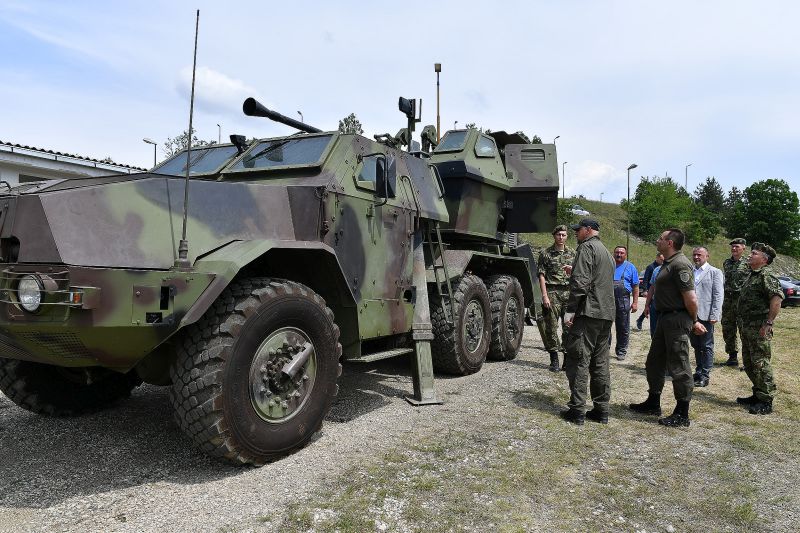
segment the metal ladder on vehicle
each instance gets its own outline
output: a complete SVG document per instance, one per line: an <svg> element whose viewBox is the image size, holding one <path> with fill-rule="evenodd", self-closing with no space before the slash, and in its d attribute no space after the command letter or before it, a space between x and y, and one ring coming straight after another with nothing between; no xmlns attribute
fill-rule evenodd
<svg viewBox="0 0 800 533"><path fill-rule="evenodd" d="M446 246L442 241L439 224L438 222L433 222L434 231L432 232L430 224L426 225L426 239L429 246L429 250L438 294L442 302L442 306L446 321L449 325L453 325L452 303L453 299L453 293L444 253L446 250ZM437 265L437 251L441 264ZM447 289L442 291L442 285ZM434 235L436 239L434 242Z"/></svg>

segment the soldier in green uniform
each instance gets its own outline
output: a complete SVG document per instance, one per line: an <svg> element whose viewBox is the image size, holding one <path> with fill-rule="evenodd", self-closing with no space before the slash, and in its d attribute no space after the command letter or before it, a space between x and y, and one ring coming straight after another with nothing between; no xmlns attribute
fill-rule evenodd
<svg viewBox="0 0 800 533"><path fill-rule="evenodd" d="M566 246L567 234L567 228L564 224L555 227L552 233L554 244L542 250L537 263L539 280L542 296L543 317L542 322L544 348L550 353L550 370L556 373L559 369L559 362L558 351L563 351L561 339L558 334L558 327L559 319L563 323L564 315L569 292L569 277L563 266L571 266L575 258L575 251Z"/></svg>
<svg viewBox="0 0 800 533"><path fill-rule="evenodd" d="M769 267L776 254L771 246L756 242L752 246L748 261L750 273L742 285L737 306L737 316L742 345L742 356L744 368L753 385L753 394L749 397L737 397L737 403L749 406L749 412L753 414L768 414L772 412L772 404L776 389L771 364L771 340L774 321L779 312L784 295L779 283Z"/></svg>
<svg viewBox="0 0 800 533"><path fill-rule="evenodd" d="M741 285L749 273L745 256L746 240L742 238L736 238L729 242L731 249L731 257L725 260L723 264L724 280L724 295L721 320L725 350L729 358L725 364L729 366L738 366L738 352L736 306Z"/></svg>
<svg viewBox="0 0 800 533"><path fill-rule="evenodd" d="M647 401L630 405L630 409L638 413L661 415L660 398L665 382L665 368L672 378L676 406L672 415L659 419L659 423L669 427L690 426L688 411L694 386L693 373L689 361L690 342L689 334L706 334L706 329L697 318L698 306L694 282L694 264L680 251L685 239L683 232L675 227L664 231L656 242L657 250L664 254L665 260L655 281L655 305L659 317L645 364L649 389Z"/></svg>
<svg viewBox="0 0 800 533"><path fill-rule="evenodd" d="M599 223L592 219L583 219L579 224L571 226L579 243L572 268L567 269L571 274L569 281L569 295L566 308L565 325L569 328L565 336L565 366L571 392L568 408L560 415L569 422L579 425L584 423L585 418L604 424L608 422L608 405L611 393L609 362L609 336L616 311L613 282L615 266L612 256L599 239ZM593 406L591 411L585 412L587 383L589 385Z"/></svg>

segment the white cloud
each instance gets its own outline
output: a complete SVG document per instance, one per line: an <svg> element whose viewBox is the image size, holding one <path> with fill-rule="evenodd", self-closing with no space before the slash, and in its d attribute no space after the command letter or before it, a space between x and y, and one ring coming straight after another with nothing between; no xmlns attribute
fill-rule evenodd
<svg viewBox="0 0 800 533"><path fill-rule="evenodd" d="M250 96L257 97L258 91L243 81L233 78L205 66L197 67L195 94L196 104L203 107L210 112L232 112L240 114L243 101ZM185 67L180 72L177 88L180 93L188 97L191 90L192 71L190 67Z"/></svg>
<svg viewBox="0 0 800 533"><path fill-rule="evenodd" d="M604 200L614 201L614 197L609 195L619 191L626 180L626 176L609 163L588 160L579 162L575 164L569 163L563 166L566 179L562 175L562 184L565 189L566 196L575 196L582 195L594 199L599 199L600 193L604 192Z"/></svg>

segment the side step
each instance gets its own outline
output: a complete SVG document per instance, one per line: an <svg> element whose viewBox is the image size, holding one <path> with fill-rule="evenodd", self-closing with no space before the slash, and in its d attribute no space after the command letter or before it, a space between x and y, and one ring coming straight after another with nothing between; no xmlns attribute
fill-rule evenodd
<svg viewBox="0 0 800 533"><path fill-rule="evenodd" d="M390 358L414 352L414 348L398 348L389 350L363 355L356 358L346 359L345 362L367 363Z"/></svg>

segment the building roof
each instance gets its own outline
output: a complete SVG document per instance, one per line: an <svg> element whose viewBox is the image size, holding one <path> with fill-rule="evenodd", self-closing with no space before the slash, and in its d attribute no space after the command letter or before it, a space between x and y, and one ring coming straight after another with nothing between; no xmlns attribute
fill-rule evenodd
<svg viewBox="0 0 800 533"><path fill-rule="evenodd" d="M55 151L46 149L7 142L0 140L0 150L8 151L15 153L20 150L53 156L53 159L59 160L59 157L63 158L67 158L79 164L93 163L87 166L96 166L100 164L104 166L115 167L138 171L146 171L149 169L118 163L110 163L106 161L91 158L78 155Z"/></svg>

